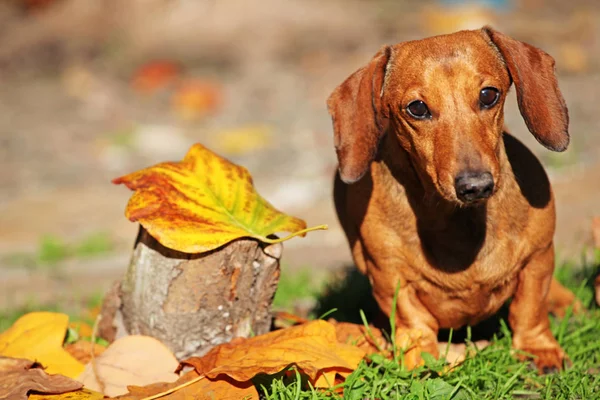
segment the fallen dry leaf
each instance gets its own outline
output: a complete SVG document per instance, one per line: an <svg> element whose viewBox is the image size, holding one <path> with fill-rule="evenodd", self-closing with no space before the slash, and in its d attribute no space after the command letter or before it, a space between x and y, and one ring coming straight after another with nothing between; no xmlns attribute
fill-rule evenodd
<svg viewBox="0 0 600 400"><path fill-rule="evenodd" d="M10 357L23 358L39 362L44 366L49 374L61 374L73 378L77 377L83 370L83 365L62 348L68 324L68 316L64 314L48 312L32 312L21 317L7 330L0 335L0 355Z"/></svg>
<svg viewBox="0 0 600 400"><path fill-rule="evenodd" d="M306 225L304 221L279 212L256 192L249 172L243 167L236 165L212 152L200 144L196 144L189 151L182 162L167 162L112 180L116 184L124 184L130 189L135 191L127 206L125 214L132 221L139 221L144 228L163 245L169 248L188 253L200 253L215 249L233 240L243 237L251 237L271 244L288 238L276 240L267 237L272 234L285 231L304 236ZM327 227L318 227L312 229L324 229Z"/></svg>
<svg viewBox="0 0 600 400"><path fill-rule="evenodd" d="M79 390L56 395L33 394L29 396L28 400L100 400L106 398L103 394L85 388Z"/></svg>
<svg viewBox="0 0 600 400"><path fill-rule="evenodd" d="M222 88L214 83L195 79L189 79L181 82L172 97L172 106L177 115L183 119L188 120L196 119L216 110L220 105L222 101Z"/></svg>
<svg viewBox="0 0 600 400"><path fill-rule="evenodd" d="M93 331L92 327L88 324L83 322L70 322L68 326L71 329L75 330L79 336L77 337L85 337L90 338L92 335L92 331Z"/></svg>
<svg viewBox="0 0 600 400"><path fill-rule="evenodd" d="M379 353L388 354L389 352L389 345L380 329L370 326L368 328L362 325L344 322L339 322L332 320L329 321L334 325L336 332L337 340L342 343L352 344L361 349L367 354Z"/></svg>
<svg viewBox="0 0 600 400"><path fill-rule="evenodd" d="M103 353L106 347L99 344L92 345L89 341L80 340L76 342L69 344L65 346L65 350L70 354L76 359L83 364L87 364L91 360L92 354L92 346L94 355L96 357Z"/></svg>
<svg viewBox="0 0 600 400"><path fill-rule="evenodd" d="M475 348L471 347L467 347L466 343L452 343L442 342L438 343L438 350L441 355L445 355L446 361L450 364L450 368L456 367L456 366L464 361L467 356L471 356L476 353L476 349L481 350L488 346L490 343L486 340L480 340L472 343Z"/></svg>
<svg viewBox="0 0 600 400"><path fill-rule="evenodd" d="M82 384L70 378L60 375L50 375L43 370L39 365L30 360L5 357L0 356L0 399L8 399L12 400L27 399L29 391L34 391L42 393L58 394L77 390L81 388Z"/></svg>
<svg viewBox="0 0 600 400"><path fill-rule="evenodd" d="M167 400L186 400L190 399L199 400L238 400L240 399L253 400L259 399L258 394L252 382L237 382L231 379L224 378L217 380L212 380L205 378L190 385L159 398ZM178 381L171 383L157 383L142 387L132 386L128 387L129 393L116 398L122 400L138 400L171 390L200 376L195 370L193 370L183 375Z"/></svg>
<svg viewBox="0 0 600 400"><path fill-rule="evenodd" d="M272 315L274 316L273 323L273 327L276 329L281 329L288 328L295 325L302 324L309 322L309 320L305 318L296 315L285 311L277 311Z"/></svg>
<svg viewBox="0 0 600 400"><path fill-rule="evenodd" d="M132 335L121 338L114 342L99 356L95 360L97 377L91 362L87 364L84 371L78 379L86 388L101 392L109 396L117 396L127 393L127 385L145 385L156 382L174 382L179 376L173 372L177 367L178 363L175 357L166 346L156 339L146 336Z"/></svg>
<svg viewBox="0 0 600 400"><path fill-rule="evenodd" d="M240 382L250 381L258 373L273 374L280 372L291 365L295 365L301 370L319 387L328 386L327 381L333 385L335 374L347 374L354 370L365 355L364 351L354 346L340 343L336 340L336 332L333 325L325 321L318 320L304 324L254 337L249 339L239 339L232 342L215 347L202 358L193 357L182 362L180 368L185 365L193 366L198 373L212 379L224 374Z"/></svg>
<svg viewBox="0 0 600 400"><path fill-rule="evenodd" d="M176 78L181 74L181 70L178 65L170 61L154 61L143 65L134 73L131 83L132 86L137 92L149 94L165 87L173 83Z"/></svg>

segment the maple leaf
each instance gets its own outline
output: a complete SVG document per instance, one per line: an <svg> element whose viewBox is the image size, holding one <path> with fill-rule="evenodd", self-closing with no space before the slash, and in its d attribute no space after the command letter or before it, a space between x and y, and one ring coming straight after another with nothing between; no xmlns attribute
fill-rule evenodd
<svg viewBox="0 0 600 400"><path fill-rule="evenodd" d="M46 368L46 372L53 374L61 374L73 378L79 375L83 369L83 364L78 361L67 352L62 347L68 324L68 316L60 313L44 312L32 312L21 317L7 330L0 335L0 355L11 357L23 358L39 362Z"/></svg>
<svg viewBox="0 0 600 400"><path fill-rule="evenodd" d="M336 332L333 325L325 321L319 320L254 337L249 339L237 339L231 342L217 346L202 357L193 357L181 362L179 369L186 365L193 366L198 373L214 380L221 374L226 375L239 382L249 381L259 373L271 375L282 371L292 365L297 366L303 372L319 387L326 387L334 383L334 378L337 373L344 375L354 370L365 355L364 351L352 345L339 343L336 338Z"/></svg>
<svg viewBox="0 0 600 400"><path fill-rule="evenodd" d="M164 246L179 251L189 253L200 253L215 249L233 240L243 237L251 237L267 243L275 243L299 235L304 236L307 231L327 228L323 226L307 229L303 220L284 214L277 210L256 192L250 174L246 169L218 156L200 144L195 144L181 162L165 162L113 180L114 184L124 184L130 189L135 191L128 203L125 214L131 221L137 221L156 239ZM293 233L284 239L272 239L267 236L283 231Z"/></svg>
<svg viewBox="0 0 600 400"><path fill-rule="evenodd" d="M66 392L71 392L79 389L84 385L72 379L61 375L49 375L35 363L29 360L23 359L4 357L0 356L0 399L23 400L27 399L29 391L34 391L42 393L58 394Z"/></svg>

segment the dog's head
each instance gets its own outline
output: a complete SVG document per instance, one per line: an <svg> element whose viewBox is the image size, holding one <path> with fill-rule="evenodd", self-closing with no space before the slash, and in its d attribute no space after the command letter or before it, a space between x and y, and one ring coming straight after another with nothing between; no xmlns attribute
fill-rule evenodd
<svg viewBox="0 0 600 400"><path fill-rule="evenodd" d="M499 157L501 153L503 126L503 107L509 87L514 83L521 113L530 131L542 145L553 151L565 151L569 142L567 108L557 85L553 58L541 50L513 39L488 27L475 31L466 31L383 47L367 65L354 73L335 90L327 101L333 119L335 142L341 179L348 184L357 181L366 173L377 154L380 141L386 132L396 137L401 147L405 149L419 175L431 182L444 199L461 204L467 204L490 197L498 185L500 177Z"/></svg>

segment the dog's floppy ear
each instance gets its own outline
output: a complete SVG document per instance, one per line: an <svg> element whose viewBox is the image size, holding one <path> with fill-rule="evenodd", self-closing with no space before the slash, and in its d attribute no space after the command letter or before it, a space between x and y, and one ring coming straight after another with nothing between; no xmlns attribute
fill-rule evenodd
<svg viewBox="0 0 600 400"><path fill-rule="evenodd" d="M515 84L519 108L529 130L539 142L547 148L554 151L563 151L567 149L569 142L568 124L569 120L567 107L559 89L554 69L554 59L542 50L528 44L513 39L489 27L484 27L483 30L501 54L505 62L512 80Z"/></svg>
<svg viewBox="0 0 600 400"><path fill-rule="evenodd" d="M340 178L347 183L357 182L368 170L370 164L375 158L380 141L387 127L389 117L382 106L382 88L387 64L390 58L391 48L387 46L380 50L368 64L354 73L335 89L327 101L329 112L332 116L334 132L334 141L339 163Z"/></svg>

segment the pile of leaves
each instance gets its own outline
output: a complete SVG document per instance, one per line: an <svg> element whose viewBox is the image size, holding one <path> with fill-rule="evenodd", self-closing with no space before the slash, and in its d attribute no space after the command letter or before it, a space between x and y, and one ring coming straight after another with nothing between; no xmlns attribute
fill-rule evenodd
<svg viewBox="0 0 600 400"><path fill-rule="evenodd" d="M239 338L214 348L202 357L194 357L178 362L169 350L156 339L134 335L119 339L106 347L90 337L78 337L76 332L92 332L91 328L81 323L68 325L68 316L58 313L38 312L25 315L0 336L0 399L52 399L100 399L106 396L122 399L283 399L460 399L483 398L508 399L592 399L600 393L600 310L594 309L583 315L551 321L553 332L570 357L572 365L560 373L541 376L530 363L517 360L511 346L510 332L504 323L489 345L481 346L467 338L461 350L455 350L456 345L441 345L444 356L438 360L422 352L424 364L408 365L406 355L419 347L401 349L390 345L381 331L369 326L320 320L312 321L296 320L294 325L248 339ZM280 324L291 321L289 316L282 315ZM591 300L591 290L583 296Z"/></svg>
<svg viewBox="0 0 600 400"><path fill-rule="evenodd" d="M322 320L308 322L247 339L240 338L214 348L202 357L193 357L179 363L168 349L154 338L137 335L127 336L117 340L107 347L96 343L92 338L85 338L69 344L64 341L68 331L68 318L65 314L46 312L34 312L22 317L10 328L0 335L0 398L27 398L27 393L66 394L43 397L55 399L98 399L107 395L125 399L140 399L160 394L170 398L236 398L258 398L258 390L254 380L287 375L290 366L294 366L296 373L301 374L312 388L331 388L355 370L366 354L370 341L363 336L359 345L343 343L337 340L338 334L347 335L353 331L343 324L338 326Z"/></svg>

